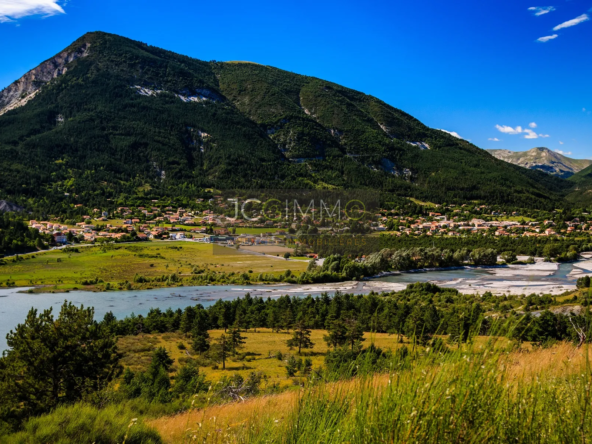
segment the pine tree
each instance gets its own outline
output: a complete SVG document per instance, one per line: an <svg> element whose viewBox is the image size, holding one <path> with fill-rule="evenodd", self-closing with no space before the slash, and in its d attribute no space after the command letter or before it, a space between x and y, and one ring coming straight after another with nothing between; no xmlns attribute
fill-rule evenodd
<svg viewBox="0 0 592 444"><path fill-rule="evenodd" d="M210 348L208 328L209 326L209 318L207 312L203 309L199 309L196 313L193 326L191 331L193 340L192 343L192 349L196 352L200 354L204 353Z"/></svg>
<svg viewBox="0 0 592 444"><path fill-rule="evenodd" d="M285 329L288 333L293 324L293 315L291 310L290 309L286 309L283 314L282 319L282 325L284 329Z"/></svg>
<svg viewBox="0 0 592 444"><path fill-rule="evenodd" d="M350 345L353 352L355 347L365 340L363 337L364 333L361 323L356 319L350 318L345 320L344 324L346 329L345 334L346 343Z"/></svg>
<svg viewBox="0 0 592 444"><path fill-rule="evenodd" d="M192 330L193 325L195 317L195 309L191 306L187 306L184 311L181 318L180 329L182 333L187 334Z"/></svg>
<svg viewBox="0 0 592 444"><path fill-rule="evenodd" d="M18 405L23 414L41 413L49 410L62 403L79 401L88 393L102 389L119 374L121 368L115 338L107 327L94 321L94 309L75 306L65 301L57 318L53 316L52 309L44 310L41 314L34 309L30 310L24 323L19 325L6 336L9 349L0 360L0 367L2 375L2 396L4 400L11 399L11 405Z"/></svg>
<svg viewBox="0 0 592 444"><path fill-rule="evenodd" d="M424 344L429 339L429 335L426 328L424 313L424 308L420 305L416 305L412 310L406 320L404 329L405 333L408 338L413 338L413 340L419 344Z"/></svg>
<svg viewBox="0 0 592 444"><path fill-rule="evenodd" d="M148 372L152 377L154 380L160 370L160 369L164 369L168 374L174 361L170 356L167 350L163 347L159 347L154 350L151 363Z"/></svg>
<svg viewBox="0 0 592 444"><path fill-rule="evenodd" d="M221 336L216 339L211 347L210 356L218 362L221 362L223 367L221 368L225 369L225 363L228 356L232 350L230 342L228 337L226 334L222 334Z"/></svg>
<svg viewBox="0 0 592 444"><path fill-rule="evenodd" d="M238 327L233 325L228 331L228 340L233 355L235 355L238 349L242 349L245 342L245 337L242 336Z"/></svg>
<svg viewBox="0 0 592 444"><path fill-rule="evenodd" d="M345 325L343 321L339 319L332 321L328 328L327 327L328 334L323 337L324 340L330 348L331 347L336 348L345 344L347 340L346 335L347 330Z"/></svg>
<svg viewBox="0 0 592 444"><path fill-rule="evenodd" d="M294 326L294 330L292 338L287 341L287 345L291 348L298 347L298 354L301 354L301 349L311 349L314 347L314 343L310 340L311 331L303 321L298 321Z"/></svg>

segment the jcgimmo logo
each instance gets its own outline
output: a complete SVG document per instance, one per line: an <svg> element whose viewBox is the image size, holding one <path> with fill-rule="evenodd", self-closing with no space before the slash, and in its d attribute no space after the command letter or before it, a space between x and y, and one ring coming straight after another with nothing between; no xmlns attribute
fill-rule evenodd
<svg viewBox="0 0 592 444"><path fill-rule="evenodd" d="M235 190L224 192L218 199L218 206L225 209L225 214L236 220L242 220L246 222L255 223L262 221L280 223L303 221L311 223L332 221L336 222L353 221L360 221L377 208L378 202L376 197L365 191L338 191L334 192L322 191L282 190L278 191L262 190L252 191Z"/></svg>

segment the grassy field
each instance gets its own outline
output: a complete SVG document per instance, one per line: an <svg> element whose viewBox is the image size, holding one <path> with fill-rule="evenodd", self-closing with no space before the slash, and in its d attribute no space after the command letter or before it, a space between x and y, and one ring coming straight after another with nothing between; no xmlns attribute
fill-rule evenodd
<svg viewBox="0 0 592 444"><path fill-rule="evenodd" d="M276 383L283 387L292 385L292 378L287 378L285 367L286 363L275 358L280 351L284 357L289 354L297 356L297 350L290 350L286 342L293 335L285 332L276 333L268 329L256 329L258 330L241 333L246 339L246 344L240 352L249 354L248 358L240 361L230 358L226 365L226 370L222 370L221 365L216 370L210 366L201 368L208 378L214 381L220 379L223 375L237 373L245 377L251 372L260 371L269 377L268 383ZM118 341L118 346L124 355L122 361L123 365L128 366L133 370L145 370L150 363L152 350L156 347L165 347L171 354L177 365L186 361L188 355L177 347L181 341L190 349L191 340L180 333L169 333L161 335L145 335L121 337ZM311 336L314 346L313 350L303 350L301 357L309 357L313 363L313 368L319 367L323 364L328 348L322 337L328 333L324 330L313 330ZM364 346L373 343L380 348L393 350L403 345L397 342L397 337L383 333L365 334ZM225 331L212 329L209 333L212 340L220 336Z"/></svg>
<svg viewBox="0 0 592 444"><path fill-rule="evenodd" d="M314 369L323 366L325 356L330 349L322 337L328 333L324 330L312 330L311 339L314 344L313 349L303 350L301 355L297 355L297 350L292 350L286 345L286 341L293 335L284 331L280 332L273 332L269 329L265 328L240 333L247 339L244 348L238 352L247 354L246 359L229 358L226 364L226 369L222 371L221 364L215 370L211 364L200 368L212 382L219 380L222 376L237 373L244 377L248 376L252 372L262 372L269 378L268 383L277 383L281 388L293 385L292 378L288 378L285 369L287 356L292 354L296 357L311 358ZM147 369L150 363L152 351L157 347L164 347L171 355L175 362L176 367L186 362L188 356L185 351L178 348L178 344L183 343L190 351L191 339L180 333L173 333L130 336L121 337L118 341L118 346L123 355L122 364L129 367L134 371ZM397 335L390 335L386 333L365 333L363 345L367 347L371 344L383 349L393 351L402 346L413 347L408 339L402 338L403 342L399 342ZM212 342L225 332L222 330L209 330ZM478 346L484 346L489 337L476 337L474 343ZM509 341L501 338L498 345L504 347L508 345ZM523 344L523 350L530 350L530 344ZM283 360L277 359L278 352L282 354ZM197 357L194 352L188 351L192 356Z"/></svg>
<svg viewBox="0 0 592 444"><path fill-rule="evenodd" d="M52 250L24 256L18 262L8 258L5 265L0 266L0 284L4 285L7 279L17 286L51 286L58 290L84 288L82 281L98 278L105 282L114 284L133 280L136 273L148 277L154 277L166 274L176 273L182 277L189 276L194 267L206 268L219 272L235 272L243 273L251 270L254 276L261 272L279 274L288 269L297 273L304 271L307 266L306 262L284 260L238 252L234 249L192 242L163 242L156 241L130 244L109 244L102 247L79 247L79 253L60 250Z"/></svg>

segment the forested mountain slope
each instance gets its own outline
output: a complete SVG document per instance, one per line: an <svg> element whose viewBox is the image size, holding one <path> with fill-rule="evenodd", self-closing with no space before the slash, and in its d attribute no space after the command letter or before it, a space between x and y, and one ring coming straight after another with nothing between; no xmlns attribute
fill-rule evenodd
<svg viewBox="0 0 592 444"><path fill-rule="evenodd" d="M78 202L94 205L123 201L130 196L196 196L204 187L293 188L371 188L387 193L440 202L476 200L553 208L573 184L548 175L503 162L468 142L427 127L413 117L373 97L330 82L252 63L201 61L111 34L99 32L87 34L0 93L0 198L56 212L60 206Z"/></svg>
<svg viewBox="0 0 592 444"><path fill-rule="evenodd" d="M576 203L589 204L592 200L592 165L569 178L569 181L575 184L568 197L568 199Z"/></svg>

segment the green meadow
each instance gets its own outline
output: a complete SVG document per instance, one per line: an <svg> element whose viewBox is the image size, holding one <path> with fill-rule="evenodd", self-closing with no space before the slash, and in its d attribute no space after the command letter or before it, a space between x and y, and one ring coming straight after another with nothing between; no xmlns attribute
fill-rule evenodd
<svg viewBox="0 0 592 444"><path fill-rule="evenodd" d="M0 265L0 286L35 286L39 290L47 291L47 287L60 291L74 289L97 289L96 284L118 286L126 282L132 283L137 275L150 279L165 275L175 274L181 279L192 276L195 269L206 270L218 273L252 273L251 276L256 276L260 273L279 275L289 269L293 272L299 273L305 270L308 264L303 261L287 261L282 258L276 259L272 257L239 252L234 249L206 244L187 242L156 241L128 244L108 244L101 246L82 246L61 250L52 250L16 257L4 259L4 265ZM152 281L150 284L134 284L135 289L158 285ZM83 283L93 281L90 285Z"/></svg>

